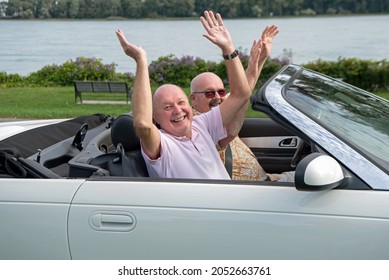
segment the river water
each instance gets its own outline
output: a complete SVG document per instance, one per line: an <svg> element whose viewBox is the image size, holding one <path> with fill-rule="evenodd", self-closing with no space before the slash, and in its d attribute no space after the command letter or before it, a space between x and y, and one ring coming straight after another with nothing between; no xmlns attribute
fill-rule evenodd
<svg viewBox="0 0 389 280"><path fill-rule="evenodd" d="M157 20L99 21L86 20L76 21L65 20L59 21L54 20L44 21L0 20L0 71L25 75L38 70L46 65L61 64L70 59L74 60L78 57L93 57L102 59L103 63L117 63L116 72L134 72L134 62L124 55L115 35L114 31L119 28L124 30L129 40L144 47L148 54L150 62L161 56L172 54L178 57L189 55L217 62L221 60L219 49L202 36L204 30L199 20L175 20L155 21ZM369 16L326 17L292 18L244 19L225 20L225 24L228 28L234 40L235 46L248 51L254 39L258 39L265 25L278 24L280 31L273 44L273 51L271 57L281 57L286 51L292 54L292 62L299 64L319 59L328 60L336 60L340 57L348 58L352 57L377 60L389 59L389 15Z"/></svg>

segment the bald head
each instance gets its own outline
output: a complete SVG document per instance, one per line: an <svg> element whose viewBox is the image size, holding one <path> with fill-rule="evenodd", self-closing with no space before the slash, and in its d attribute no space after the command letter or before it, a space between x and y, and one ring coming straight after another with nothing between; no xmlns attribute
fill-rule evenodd
<svg viewBox="0 0 389 280"><path fill-rule="evenodd" d="M166 84L157 88L153 96L153 111L154 111L158 110L159 106L159 104L168 98L173 95L180 96L185 99L188 100L186 95L184 91L178 86L171 84Z"/></svg>
<svg viewBox="0 0 389 280"><path fill-rule="evenodd" d="M223 83L219 76L218 77L215 73L209 72L205 72L198 75L194 78L193 78L191 82L190 87L191 92L202 91L204 90L204 86L211 84L211 85L215 84L223 86Z"/></svg>

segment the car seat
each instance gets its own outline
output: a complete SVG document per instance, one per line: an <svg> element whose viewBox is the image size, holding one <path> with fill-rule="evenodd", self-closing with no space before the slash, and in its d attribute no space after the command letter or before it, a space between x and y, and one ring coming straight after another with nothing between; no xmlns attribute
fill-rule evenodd
<svg viewBox="0 0 389 280"><path fill-rule="evenodd" d="M140 141L138 136L136 134L133 122L133 118L131 114L123 114L116 118L111 127L111 137L112 143L116 148L116 153L102 155L92 160L91 164L96 165L107 164L103 167L108 170L111 176L140 177L147 177L149 176L145 162L141 153Z"/></svg>

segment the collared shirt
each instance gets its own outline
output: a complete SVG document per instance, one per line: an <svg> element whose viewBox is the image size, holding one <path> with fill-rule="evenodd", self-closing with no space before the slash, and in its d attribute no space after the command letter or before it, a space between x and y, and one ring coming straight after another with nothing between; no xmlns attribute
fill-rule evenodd
<svg viewBox="0 0 389 280"><path fill-rule="evenodd" d="M222 162L216 149L215 144L221 139L227 136L226 130L223 126L221 115L219 107L215 108L204 114L194 117L192 123L192 138L182 137L177 137L169 134L160 129L161 139L161 154L159 158L155 160L150 159L142 150L142 154L146 163L150 177L175 178L221 179L230 179L230 178Z"/></svg>

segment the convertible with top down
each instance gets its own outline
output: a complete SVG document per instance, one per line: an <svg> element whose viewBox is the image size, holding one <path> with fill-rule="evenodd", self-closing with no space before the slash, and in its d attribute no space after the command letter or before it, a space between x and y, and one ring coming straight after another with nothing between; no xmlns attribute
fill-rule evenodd
<svg viewBox="0 0 389 280"><path fill-rule="evenodd" d="M150 178L140 152L140 144L133 127L131 113L113 117L99 114L67 120L45 120L0 122L0 259L276 259L389 259L389 253L389 121L389 102L370 93L335 79L293 64L284 67L252 95L252 109L265 113L269 118L247 118L239 135L251 149L267 173L295 172L294 182L247 181L157 178Z"/></svg>

